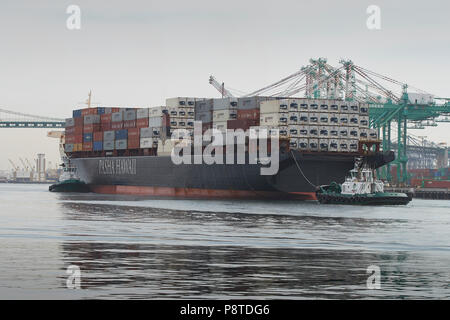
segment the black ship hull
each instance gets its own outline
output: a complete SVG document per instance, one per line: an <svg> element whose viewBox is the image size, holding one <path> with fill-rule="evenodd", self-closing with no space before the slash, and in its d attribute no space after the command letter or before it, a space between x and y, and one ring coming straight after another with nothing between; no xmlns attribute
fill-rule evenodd
<svg viewBox="0 0 450 320"><path fill-rule="evenodd" d="M172 197L205 198L270 198L283 199L287 198L304 199L315 199L316 186L327 184L332 181L343 182L347 173L354 167L355 159L359 154L313 153L304 153L296 151L280 154L279 172L271 176L261 175L261 164L217 164L185 164L175 165L169 156L106 157L98 158L81 158L71 159L81 180L88 184L92 192L114 194L127 194ZM378 153L369 157L365 157L365 161L375 168L383 165L393 160L393 154Z"/></svg>

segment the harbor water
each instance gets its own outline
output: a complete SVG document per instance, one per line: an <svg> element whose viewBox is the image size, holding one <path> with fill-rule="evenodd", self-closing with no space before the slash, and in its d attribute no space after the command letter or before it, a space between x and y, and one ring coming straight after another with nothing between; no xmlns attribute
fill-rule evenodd
<svg viewBox="0 0 450 320"><path fill-rule="evenodd" d="M365 207L334 205L320 205L315 202L282 201L182 200L89 194L65 194L49 193L47 185L0 184L0 298L39 299L131 298L136 299L212 298L289 299L450 299L450 201L414 199L408 206ZM376 266L380 271L379 289L367 285L371 273L367 270ZM69 266L79 268L79 286L71 287L68 279L71 275Z"/></svg>

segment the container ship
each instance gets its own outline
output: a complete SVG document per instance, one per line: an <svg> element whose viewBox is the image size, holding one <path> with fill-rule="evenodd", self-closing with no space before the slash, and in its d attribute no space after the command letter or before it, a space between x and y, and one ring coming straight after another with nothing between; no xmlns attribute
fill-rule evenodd
<svg viewBox="0 0 450 320"><path fill-rule="evenodd" d="M376 130L369 128L368 104L339 100L254 96L256 97L211 99L178 97L167 99L165 106L145 108L91 107L73 110L73 116L65 121L65 153L75 167L79 178L88 185L92 192L110 194L126 194L165 197L210 198L260 198L314 200L316 186L327 184L331 181L343 182L347 173L354 167L355 159L361 159L364 165L377 168L395 159L393 152L380 152L380 142ZM245 143L245 164L228 163L218 164L176 164L172 161L171 153L176 141L170 138L176 129L185 129L192 140L196 120L202 122L202 133L211 128L224 133L229 129L256 130L265 128L269 131L277 129L279 144L279 169L274 175L261 175L261 168L266 166L259 161L251 162L247 139Z"/></svg>

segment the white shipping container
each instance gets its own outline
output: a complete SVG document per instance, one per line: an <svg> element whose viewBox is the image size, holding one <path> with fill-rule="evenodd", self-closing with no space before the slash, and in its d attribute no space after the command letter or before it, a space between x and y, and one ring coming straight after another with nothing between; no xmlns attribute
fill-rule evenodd
<svg viewBox="0 0 450 320"><path fill-rule="evenodd" d="M319 129L319 136L325 138L329 137L329 128L331 127L327 126L320 126Z"/></svg>
<svg viewBox="0 0 450 320"><path fill-rule="evenodd" d="M237 119L237 110L233 109L223 109L221 110L214 110L213 113L213 122L220 122L228 120Z"/></svg>
<svg viewBox="0 0 450 320"><path fill-rule="evenodd" d="M149 117L149 127L162 127L163 125L163 117L161 116L157 116L155 117ZM169 119L172 121L172 118Z"/></svg>
<svg viewBox="0 0 450 320"><path fill-rule="evenodd" d="M351 102L349 107L350 113L354 113L359 114L359 103L357 102Z"/></svg>
<svg viewBox="0 0 450 320"><path fill-rule="evenodd" d="M298 148L301 150L307 150L308 148L308 139L304 138L300 138L302 139L298 139Z"/></svg>
<svg viewBox="0 0 450 320"><path fill-rule="evenodd" d="M329 139L325 139L321 138L320 140L319 138L319 150L324 152L328 151L329 147Z"/></svg>
<svg viewBox="0 0 450 320"><path fill-rule="evenodd" d="M319 135L319 127L317 126L309 126L309 137L318 137Z"/></svg>
<svg viewBox="0 0 450 320"><path fill-rule="evenodd" d="M313 151L318 151L319 147L319 140L317 139L312 138L308 139L309 144L308 149L308 150Z"/></svg>
<svg viewBox="0 0 450 320"><path fill-rule="evenodd" d="M342 113L348 113L350 112L349 105L345 102L341 102L340 105L339 112Z"/></svg>
<svg viewBox="0 0 450 320"><path fill-rule="evenodd" d="M329 123L329 114L327 113L319 113L319 123L322 125L328 125Z"/></svg>
<svg viewBox="0 0 450 320"><path fill-rule="evenodd" d="M103 150L106 151L111 151L115 149L115 141L113 140L109 141L103 141Z"/></svg>
<svg viewBox="0 0 450 320"><path fill-rule="evenodd" d="M284 113L288 112L289 110L289 102L286 98L281 100L273 100L261 101L260 106L260 113L263 114Z"/></svg>
<svg viewBox="0 0 450 320"><path fill-rule="evenodd" d="M213 128L222 131L220 132L225 132L227 129L227 121L216 121L218 122L213 122Z"/></svg>
<svg viewBox="0 0 450 320"><path fill-rule="evenodd" d="M368 135L368 129L359 129L360 133L359 134L359 139L362 140L368 140L369 136Z"/></svg>
<svg viewBox="0 0 450 320"><path fill-rule="evenodd" d="M149 117L149 108L140 108L142 109L137 109L136 114L136 118L139 119L144 119Z"/></svg>
<svg viewBox="0 0 450 320"><path fill-rule="evenodd" d="M288 108L289 112L298 112L299 110L299 100L297 99L288 99Z"/></svg>
<svg viewBox="0 0 450 320"><path fill-rule="evenodd" d="M266 113L260 115L260 124L262 125L275 126L286 125L288 124L288 120L289 114L287 113Z"/></svg>
<svg viewBox="0 0 450 320"><path fill-rule="evenodd" d="M300 114L299 112L299 116L298 123L301 124L308 124L309 122L309 117L308 113L302 112Z"/></svg>
<svg viewBox="0 0 450 320"><path fill-rule="evenodd" d="M289 113L289 117L288 124L290 125L294 125L298 124L299 113L297 112L290 111Z"/></svg>
<svg viewBox="0 0 450 320"><path fill-rule="evenodd" d="M369 140L371 141L375 141L379 139L378 135L378 131L379 130L371 128L373 129L368 129Z"/></svg>
<svg viewBox="0 0 450 320"><path fill-rule="evenodd" d="M329 142L329 151L336 152L339 150L339 144L338 139L330 139Z"/></svg>
<svg viewBox="0 0 450 320"><path fill-rule="evenodd" d="M319 107L319 111L321 112L325 112L328 113L329 111L329 107L328 100L322 100L324 101L320 101Z"/></svg>
<svg viewBox="0 0 450 320"><path fill-rule="evenodd" d="M369 116L365 116L361 115L359 117L359 124L360 128L366 128L366 130L369 126Z"/></svg>
<svg viewBox="0 0 450 320"><path fill-rule="evenodd" d="M332 125L339 125L340 120L339 117L339 113L330 113L329 116L329 124Z"/></svg>
<svg viewBox="0 0 450 320"><path fill-rule="evenodd" d="M349 124L350 126L354 126L359 127L359 114L350 114L349 117Z"/></svg>
<svg viewBox="0 0 450 320"><path fill-rule="evenodd" d="M113 130L109 131L104 131L103 134L103 141L114 141L115 139L115 131L111 131Z"/></svg>
<svg viewBox="0 0 450 320"><path fill-rule="evenodd" d="M157 106L159 107L155 107L149 108L149 117L159 117L163 115L163 113L168 113L168 108L164 106Z"/></svg>
<svg viewBox="0 0 450 320"><path fill-rule="evenodd" d="M146 138L140 138L140 148L143 149L149 148L153 148L153 138L149 137L144 137Z"/></svg>
<svg viewBox="0 0 450 320"><path fill-rule="evenodd" d="M339 111L339 101L334 100L330 100L329 111L331 113L338 113Z"/></svg>
<svg viewBox="0 0 450 320"><path fill-rule="evenodd" d="M348 114L340 113L339 116L339 122L341 126L345 126L349 125L349 118Z"/></svg>
<svg viewBox="0 0 450 320"><path fill-rule="evenodd" d="M176 108L180 106L184 106L186 105L188 100L191 99L191 100L195 100L195 98L180 97L177 97L173 98L167 98L166 101L166 106L169 107L174 107Z"/></svg>
<svg viewBox="0 0 450 320"><path fill-rule="evenodd" d="M349 138L352 139L359 139L359 128L357 127L350 127L349 130Z"/></svg>
<svg viewBox="0 0 450 320"><path fill-rule="evenodd" d="M290 149L298 149L298 139L296 138L292 138L292 136L289 140L289 145Z"/></svg>
<svg viewBox="0 0 450 320"><path fill-rule="evenodd" d="M339 127L339 136L341 139L345 139L349 138L349 128L347 127Z"/></svg>
<svg viewBox="0 0 450 320"><path fill-rule="evenodd" d="M360 103L360 115L368 115L369 111L369 104L367 103Z"/></svg>
<svg viewBox="0 0 450 320"><path fill-rule="evenodd" d="M289 125L288 128L289 132L289 136L292 137L299 137L299 126L297 125Z"/></svg>
<svg viewBox="0 0 450 320"><path fill-rule="evenodd" d="M329 127L329 134L330 138L335 139L339 138L339 127L337 126L333 126Z"/></svg>
<svg viewBox="0 0 450 320"><path fill-rule="evenodd" d="M319 122L319 113L314 112L310 112L309 115L309 124L311 125L318 124Z"/></svg>
<svg viewBox="0 0 450 320"><path fill-rule="evenodd" d="M338 149L339 152L349 152L349 141L351 140L345 139L339 139L338 142L339 142Z"/></svg>
<svg viewBox="0 0 450 320"><path fill-rule="evenodd" d="M131 121L136 120L136 109L131 109L133 110L126 110L124 113L123 117L124 121Z"/></svg>
<svg viewBox="0 0 450 320"><path fill-rule="evenodd" d="M121 140L116 140L115 143L115 149L118 150L123 150L127 149L127 139L119 139Z"/></svg>
<svg viewBox="0 0 450 320"><path fill-rule="evenodd" d="M349 148L350 152L358 152L358 147L359 141L357 140L352 139L351 141L350 139Z"/></svg>
<svg viewBox="0 0 450 320"><path fill-rule="evenodd" d="M318 112L319 110L319 106L320 102L317 100L311 100L309 103L309 112Z"/></svg>
<svg viewBox="0 0 450 320"><path fill-rule="evenodd" d="M309 137L309 126L299 126L299 133L298 131L299 137L303 137L305 138Z"/></svg>
<svg viewBox="0 0 450 320"><path fill-rule="evenodd" d="M302 112L307 112L309 109L309 104L307 100L302 100L299 104L299 111Z"/></svg>
<svg viewBox="0 0 450 320"><path fill-rule="evenodd" d="M148 127L146 128L140 128L140 137L143 138L151 138L153 136L153 132L152 128Z"/></svg>
<svg viewBox="0 0 450 320"><path fill-rule="evenodd" d="M282 137L288 137L289 133L288 127L286 126L280 126L278 127L279 131L279 136Z"/></svg>
<svg viewBox="0 0 450 320"><path fill-rule="evenodd" d="M110 121L115 122L119 122L123 121L123 111L121 110L122 111L112 113L112 120Z"/></svg>

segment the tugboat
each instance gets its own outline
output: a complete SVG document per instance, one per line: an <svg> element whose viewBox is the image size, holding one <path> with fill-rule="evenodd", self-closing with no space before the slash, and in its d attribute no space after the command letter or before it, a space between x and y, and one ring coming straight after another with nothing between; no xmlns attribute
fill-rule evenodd
<svg viewBox="0 0 450 320"><path fill-rule="evenodd" d="M384 184L382 181L374 179L374 170L368 167L361 167L358 160L355 164L355 168L350 171L350 175L342 185L335 182L333 182L329 185L325 185L317 187L316 194L318 201L322 204L338 204L361 205L406 205L411 201L411 197L404 193L400 193L384 192Z"/></svg>
<svg viewBox="0 0 450 320"><path fill-rule="evenodd" d="M85 193L90 192L89 186L79 179L76 173L76 167L72 166L69 158L65 156L63 158L63 164L61 165L63 168L63 172L60 177L58 183L49 186L49 192L70 192Z"/></svg>

